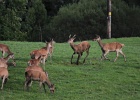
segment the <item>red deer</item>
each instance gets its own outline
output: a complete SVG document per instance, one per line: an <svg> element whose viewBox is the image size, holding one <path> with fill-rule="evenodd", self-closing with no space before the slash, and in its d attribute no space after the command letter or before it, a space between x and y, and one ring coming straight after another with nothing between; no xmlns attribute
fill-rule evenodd
<svg viewBox="0 0 140 100"><path fill-rule="evenodd" d="M42 58L41 56L37 59L32 59L27 62L28 66L32 66L35 65L39 66Z"/></svg>
<svg viewBox="0 0 140 100"><path fill-rule="evenodd" d="M43 59L43 63L44 65L50 51L49 50L52 46L50 42L49 41L47 48L48 49L43 49L35 50L30 53L31 58L34 59L38 59L41 55Z"/></svg>
<svg viewBox="0 0 140 100"><path fill-rule="evenodd" d="M49 88L51 93L54 93L54 88L55 90L54 84L51 83L48 77L48 73L43 71L41 71L29 70L25 72L25 76L26 80L25 82L24 89L29 89L29 87L32 81L39 81L40 88L41 90L42 84L45 92L46 94L45 84L47 84Z"/></svg>
<svg viewBox="0 0 140 100"><path fill-rule="evenodd" d="M0 77L2 80L2 84L1 89L3 89L3 85L6 84L8 77L9 74L8 71L7 67L10 66L16 66L16 63L14 62L10 63L8 62L9 58L13 57L14 56L10 54L5 58L1 58L0 61Z"/></svg>
<svg viewBox="0 0 140 100"><path fill-rule="evenodd" d="M6 84L8 77L8 69L4 67L0 67L0 77L2 80L2 84L1 89L3 89L3 85Z"/></svg>
<svg viewBox="0 0 140 100"><path fill-rule="evenodd" d="M78 54L78 56L76 64L78 65L79 64L79 60L83 53L84 52L86 51L87 54L83 61L84 64L87 57L89 54L90 45L89 42L85 41L82 42L78 44L74 44L73 42L75 38L76 35L75 34L72 38L70 34L68 42L73 50L75 52L72 54L71 61L71 65L72 63L73 55L76 54Z"/></svg>
<svg viewBox="0 0 140 100"><path fill-rule="evenodd" d="M7 62L8 64L9 59L14 58L14 55L13 54L9 54L8 56L4 58L0 58L0 67L4 67L3 66L7 68L8 67ZM15 62L15 61L14 60L14 62Z"/></svg>
<svg viewBox="0 0 140 100"><path fill-rule="evenodd" d="M8 75L9 75L7 67L8 65L8 67L11 66L16 66L16 63L14 62L10 63L7 63L7 65L5 63L6 66L0 67L0 77L2 80L2 84L1 89L3 89L4 83L5 85L8 79Z"/></svg>
<svg viewBox="0 0 140 100"><path fill-rule="evenodd" d="M52 44L51 45L50 49L49 50L49 55L51 60L52 58L52 57L54 46L55 41L54 41L52 38L50 42L46 42L46 47L42 47L42 49L47 49L48 43Z"/></svg>
<svg viewBox="0 0 140 100"><path fill-rule="evenodd" d="M2 56L3 58L6 52L9 56L9 54L13 54L10 50L8 46L4 44L0 44L0 51L2 52Z"/></svg>
<svg viewBox="0 0 140 100"><path fill-rule="evenodd" d="M107 43L102 43L101 39L99 35L96 35L96 38L92 40L99 42L98 43L101 48L102 52L101 60L104 58L108 60L110 60L105 56L110 52L116 52L116 58L114 59L114 63L116 61L119 55L119 53L123 55L125 62L126 60L126 58L123 52L122 51L122 47L125 45L117 42Z"/></svg>
<svg viewBox="0 0 140 100"><path fill-rule="evenodd" d="M44 71L42 67L35 65L31 65L33 66L28 66L25 70L25 72L29 70L42 71Z"/></svg>

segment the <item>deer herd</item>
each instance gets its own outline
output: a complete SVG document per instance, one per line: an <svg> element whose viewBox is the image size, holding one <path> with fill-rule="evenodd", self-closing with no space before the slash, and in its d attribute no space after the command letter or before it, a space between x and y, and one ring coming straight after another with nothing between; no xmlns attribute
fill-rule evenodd
<svg viewBox="0 0 140 100"><path fill-rule="evenodd" d="M25 69L25 78L24 87L25 91L26 89L28 90L30 86L31 86L33 81L39 81L40 90L43 84L44 91L46 92L45 85L46 83L49 88L51 93L54 93L55 88L54 84L51 83L49 79L48 74L45 70L45 63L49 55L51 60L52 60L52 56L54 47L54 42L53 38L50 42L46 42L46 46L41 48L37 50L33 50L30 54L31 59L27 62L28 66ZM0 51L2 52L2 56L0 59L0 76L2 80L1 90L2 88L3 90L4 83L5 85L8 79L9 72L8 71L8 67L11 66L16 66L16 63L14 59L14 53L10 51L9 47L8 46L4 44L0 44ZM123 52L122 51L122 47L125 45L117 42L107 43L102 43L101 39L99 35L96 35L96 38L93 39L93 41L97 41L101 49L102 53L101 60L104 59L108 60L110 59L105 56L110 52L116 52L116 59L115 57L114 62L116 61L119 55L119 53L124 57L124 61L126 61L126 58ZM83 41L78 44L75 44L74 41L76 37L76 35L72 36L72 38L70 34L68 41L68 42L73 50L74 51L71 57L71 64L73 63L72 61L74 54L78 54L78 58L77 59L76 64L79 65L79 60L83 54L83 52L86 52L86 55L83 61L84 64L85 62L85 61L89 54L89 50L91 46L89 42L87 41ZM14 60L12 61L14 62L9 62L10 59ZM44 68L42 67L41 66L41 62L44 66ZM5 58L5 54L7 53L7 55Z"/></svg>

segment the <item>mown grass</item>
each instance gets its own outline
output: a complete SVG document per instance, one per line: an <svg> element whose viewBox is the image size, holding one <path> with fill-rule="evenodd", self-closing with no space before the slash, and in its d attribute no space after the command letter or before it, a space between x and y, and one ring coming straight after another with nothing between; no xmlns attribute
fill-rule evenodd
<svg viewBox="0 0 140 100"><path fill-rule="evenodd" d="M123 51L128 59L125 63L121 54L118 59L115 63L113 61L116 55L116 53L111 52L108 56L112 61L103 60L105 61L100 61L101 52L100 48L97 43L98 42L89 41L91 45L89 58L88 56L85 64L82 63L83 57L84 59L85 53L80 60L80 64L78 66L75 64L70 64L70 59L73 52L68 43L56 43L55 45L53 57L51 62L49 58L46 63L46 70L49 74L51 82L55 84L56 90L54 94L50 93L47 86L47 92L45 95L44 91L40 92L39 89L39 83L35 81L29 91L24 91L23 88L25 79L24 74L25 69L27 66L27 62L30 58L29 53L33 50L38 49L46 45L45 43L37 42L24 42L4 41L0 41L0 43L7 44L14 53L17 65L16 67L8 67L9 73L9 79L6 85L4 85L4 90L0 92L0 100L39 100L95 100L140 100L140 37L133 37L131 38L121 38L105 39L101 41L106 42L111 42L115 41L120 42L125 44ZM73 61L76 61L77 55L75 55Z"/></svg>

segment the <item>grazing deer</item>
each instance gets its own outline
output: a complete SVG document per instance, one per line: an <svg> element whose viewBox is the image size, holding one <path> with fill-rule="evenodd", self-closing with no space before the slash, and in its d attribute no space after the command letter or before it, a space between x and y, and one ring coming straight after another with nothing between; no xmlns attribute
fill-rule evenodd
<svg viewBox="0 0 140 100"><path fill-rule="evenodd" d="M8 69L4 67L0 67L0 78L2 79L2 83L1 90L3 89L4 84L6 84L8 78L9 72L8 74Z"/></svg>
<svg viewBox="0 0 140 100"><path fill-rule="evenodd" d="M78 65L79 64L79 60L83 53L84 52L86 51L87 54L83 61L84 64L87 57L89 54L90 45L89 42L85 41L84 41L79 44L74 44L73 42L75 38L76 35L75 34L72 38L70 34L68 42L73 50L75 52L72 54L71 61L71 65L72 63L73 55L76 54L78 54L78 56L76 64Z"/></svg>
<svg viewBox="0 0 140 100"><path fill-rule="evenodd" d="M10 50L8 46L4 44L0 44L0 51L2 52L2 56L3 58L6 52L9 56L9 54L13 54Z"/></svg>
<svg viewBox="0 0 140 100"><path fill-rule="evenodd" d="M25 82L24 89L29 89L29 87L32 81L39 81L40 88L41 90L42 84L45 92L46 94L45 84L47 84L49 88L51 93L54 93L54 88L55 90L54 84L51 83L48 77L48 73L43 71L41 71L29 70L25 72L25 76L26 80Z"/></svg>
<svg viewBox="0 0 140 100"><path fill-rule="evenodd" d="M92 40L99 42L98 43L101 48L102 52L101 60L103 58L104 58L108 60L110 60L105 56L110 52L116 52L116 58L114 59L114 63L116 61L119 55L119 53L123 55L125 62L126 60L126 58L123 52L122 51L122 47L125 45L117 42L107 43L102 43L101 39L99 35L96 35L96 38Z"/></svg>

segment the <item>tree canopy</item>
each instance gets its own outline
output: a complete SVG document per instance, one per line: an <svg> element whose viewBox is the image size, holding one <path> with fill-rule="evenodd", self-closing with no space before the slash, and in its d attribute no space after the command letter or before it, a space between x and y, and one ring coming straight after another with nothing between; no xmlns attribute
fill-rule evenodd
<svg viewBox="0 0 140 100"><path fill-rule="evenodd" d="M106 38L107 28L107 1L105 0L1 0L0 5L0 40L24 41L43 41L48 40L51 38L58 42L63 42L67 41L69 34L74 34L78 35L78 40L87 40L93 38L94 34L98 34L102 36L102 38ZM117 37L131 37L140 36L140 30L139 26L140 22L140 4L139 0L112 0L112 37L116 38Z"/></svg>

